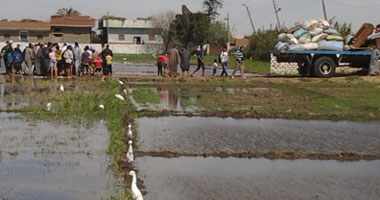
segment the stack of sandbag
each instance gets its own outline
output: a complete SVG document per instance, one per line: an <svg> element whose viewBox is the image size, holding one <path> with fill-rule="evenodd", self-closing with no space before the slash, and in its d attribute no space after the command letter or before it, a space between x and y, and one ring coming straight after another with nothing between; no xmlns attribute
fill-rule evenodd
<svg viewBox="0 0 380 200"><path fill-rule="evenodd" d="M275 47L276 50L327 50L342 51L344 46L343 39L335 29L331 28L329 22L325 20L309 20L298 26L293 28L287 33L281 33L278 37L278 42Z"/></svg>

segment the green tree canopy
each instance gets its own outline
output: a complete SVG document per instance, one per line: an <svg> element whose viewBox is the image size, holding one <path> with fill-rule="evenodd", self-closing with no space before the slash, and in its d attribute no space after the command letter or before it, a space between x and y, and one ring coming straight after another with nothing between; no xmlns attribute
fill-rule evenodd
<svg viewBox="0 0 380 200"><path fill-rule="evenodd" d="M180 15L177 15L176 18L172 24L171 29L174 29L177 37L178 39L182 44L182 45L187 46L191 43L195 44L196 45L201 45L205 43L207 41L208 37L210 22L210 18L206 15L204 13L198 12L196 13Z"/></svg>
<svg viewBox="0 0 380 200"><path fill-rule="evenodd" d="M81 14L80 12L70 7L71 8L62 8L57 10L56 15L61 16L80 16Z"/></svg>
<svg viewBox="0 0 380 200"><path fill-rule="evenodd" d="M204 0L203 4L205 9L205 11L207 14L211 19L215 19L218 14L219 16L218 9L223 7L223 0Z"/></svg>

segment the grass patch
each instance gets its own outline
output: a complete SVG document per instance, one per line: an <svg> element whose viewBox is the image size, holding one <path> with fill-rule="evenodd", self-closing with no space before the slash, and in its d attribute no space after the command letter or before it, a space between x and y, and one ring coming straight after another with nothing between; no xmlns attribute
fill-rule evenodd
<svg viewBox="0 0 380 200"><path fill-rule="evenodd" d="M160 102L160 100L156 92L151 88L136 88L132 93L133 98L135 99L137 103L144 104L159 104Z"/></svg>

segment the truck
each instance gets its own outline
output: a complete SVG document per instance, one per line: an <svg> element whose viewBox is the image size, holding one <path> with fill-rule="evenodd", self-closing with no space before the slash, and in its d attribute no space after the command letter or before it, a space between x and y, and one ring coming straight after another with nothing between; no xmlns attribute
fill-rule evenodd
<svg viewBox="0 0 380 200"><path fill-rule="evenodd" d="M323 78L328 78L334 76L336 68L344 66L347 67L363 68L364 70L368 70L370 63L371 51L334 51L312 50L296 50L290 51L272 51L273 55L277 57L277 62L294 62L298 63L299 67L299 71L302 76L313 76Z"/></svg>

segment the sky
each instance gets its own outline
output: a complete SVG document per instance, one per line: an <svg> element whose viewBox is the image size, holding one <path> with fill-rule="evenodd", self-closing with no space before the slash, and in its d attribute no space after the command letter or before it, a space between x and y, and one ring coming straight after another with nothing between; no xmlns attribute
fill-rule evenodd
<svg viewBox="0 0 380 200"><path fill-rule="evenodd" d="M25 18L29 18L48 21L50 16L54 14L59 8L67 8L71 7L79 11L84 15L89 15L94 18L97 19L109 12L111 15L124 17L133 19L139 17L147 17L170 11L181 13L181 5L186 4L191 11L199 11L203 9L203 0L10 0L0 0L1 4L0 11L0 19L19 20ZM224 5L220 12L219 20L225 20L228 12L230 19L230 24L233 35L238 36L248 35L252 33L252 30L246 10L242 5L243 2L249 7L255 28L267 28L277 23L274 11L272 0L224 0ZM335 21L352 23L353 31L356 32L360 27L364 23L380 24L380 0L325 0L328 18L335 17ZM292 26L297 22L302 22L306 20L323 18L323 13L321 0L274 0L281 10L279 13L280 22L288 27Z"/></svg>

